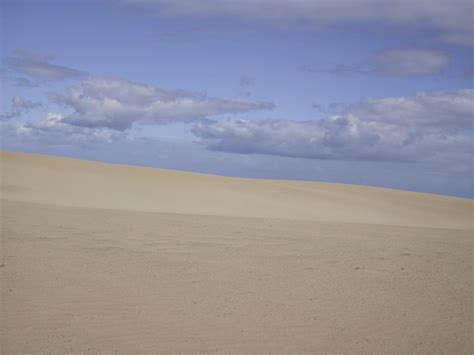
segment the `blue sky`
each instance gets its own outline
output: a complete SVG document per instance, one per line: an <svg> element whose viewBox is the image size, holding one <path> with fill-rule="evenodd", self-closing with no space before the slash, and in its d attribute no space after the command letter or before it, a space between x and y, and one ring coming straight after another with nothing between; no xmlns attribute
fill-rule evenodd
<svg viewBox="0 0 474 355"><path fill-rule="evenodd" d="M358 3L345 0L254 0L149 0L51 1L3 0L2 5L2 100L1 111L2 149L27 151L122 163L171 168L245 177L302 179L365 184L472 197L473 43L472 2L463 0L448 1L362 0Z"/></svg>

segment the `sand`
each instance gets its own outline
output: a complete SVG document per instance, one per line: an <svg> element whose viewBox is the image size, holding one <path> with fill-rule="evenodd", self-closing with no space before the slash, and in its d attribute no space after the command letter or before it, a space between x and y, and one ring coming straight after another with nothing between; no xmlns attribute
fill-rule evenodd
<svg viewBox="0 0 474 355"><path fill-rule="evenodd" d="M30 154L1 152L1 246L0 263L1 291L1 345L3 353L36 353L53 354L76 353L259 353L473 353L473 200L369 187L310 182L240 179L175 171L115 165Z"/></svg>

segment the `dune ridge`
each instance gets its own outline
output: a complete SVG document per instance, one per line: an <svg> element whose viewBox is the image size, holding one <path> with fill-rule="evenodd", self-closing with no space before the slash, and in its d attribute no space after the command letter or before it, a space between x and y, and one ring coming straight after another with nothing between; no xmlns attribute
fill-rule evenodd
<svg viewBox="0 0 474 355"><path fill-rule="evenodd" d="M1 151L0 156L1 182L1 195L3 199L65 206L168 213L265 218L278 218L296 220L319 220L360 223L462 229L472 229L472 200L460 198L363 186L315 182L234 178L171 170L111 164L35 154Z"/></svg>

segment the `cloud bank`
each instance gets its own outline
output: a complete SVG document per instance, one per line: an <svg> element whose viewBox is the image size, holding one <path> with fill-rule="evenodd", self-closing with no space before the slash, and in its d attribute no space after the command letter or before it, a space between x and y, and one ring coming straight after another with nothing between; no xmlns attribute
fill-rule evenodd
<svg viewBox="0 0 474 355"><path fill-rule="evenodd" d="M357 1L349 0L301 0L297 1L277 0L120 0L120 4L144 8L150 11L154 9L161 17L180 17L185 19L190 17L213 18L233 18L261 23L270 23L280 27L289 24L296 24L317 29L324 27L333 28L372 24L397 27L403 29L428 31L432 33L437 33L440 40L446 42L464 46L473 46L473 34L472 21L473 5L470 0L419 0L415 2L410 0L361 0Z"/></svg>
<svg viewBox="0 0 474 355"><path fill-rule="evenodd" d="M262 154L315 159L387 161L454 160L469 162L472 157L472 129L474 109L474 90L469 89L447 92L421 93L411 97L401 97L378 99L367 99L349 107L341 114L319 120L307 121L279 120L249 121L238 120L230 121L199 122L194 126L193 131L211 150L248 154Z"/></svg>

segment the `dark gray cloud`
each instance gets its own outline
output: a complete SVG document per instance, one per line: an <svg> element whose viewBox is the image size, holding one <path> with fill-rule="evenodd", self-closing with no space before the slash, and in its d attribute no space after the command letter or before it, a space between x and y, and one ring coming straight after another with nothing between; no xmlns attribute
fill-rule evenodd
<svg viewBox="0 0 474 355"><path fill-rule="evenodd" d="M472 124L474 109L473 90L459 90L450 92L421 93L415 96L378 99L367 99L345 109L343 113L320 120L306 121L280 120L248 121L227 121L201 122L196 124L193 129L194 134L202 139L209 149L244 154L263 154L316 159L397 161L446 160L452 159L471 162Z"/></svg>
<svg viewBox="0 0 474 355"><path fill-rule="evenodd" d="M273 108L274 104L270 102L248 100L232 98L222 98L210 97L203 93L188 92L181 90L167 90L154 86L113 78L105 78L93 77L77 85L68 87L64 92L50 96L53 101L71 108L74 112L64 118L62 122L77 126L90 127L104 127L122 131L131 127L136 122L147 124L160 124L172 122L188 122L222 114L228 114Z"/></svg>
<svg viewBox="0 0 474 355"><path fill-rule="evenodd" d="M446 42L466 46L472 46L473 42L472 14L473 8L471 0L419 0L415 2L408 0L362 0L358 1L348 0L302 0L298 1L278 0L164 0L120 0L121 4L154 10L162 17L178 17L187 18L191 17L212 18L232 18L253 21L260 24L270 23L276 26L285 27L289 24L315 28L329 27L333 28L342 27L346 28L359 25L365 26L370 24L396 27L411 30L421 30L438 34L439 39Z"/></svg>
<svg viewBox="0 0 474 355"><path fill-rule="evenodd" d="M5 65L11 70L19 74L24 75L34 80L45 81L60 81L70 79L84 78L87 74L85 72L64 66L53 64L53 57L47 55L30 53L23 51L15 51L13 55L6 57L4 61ZM18 84L29 86L35 86L38 84L31 80L23 78L17 78Z"/></svg>

